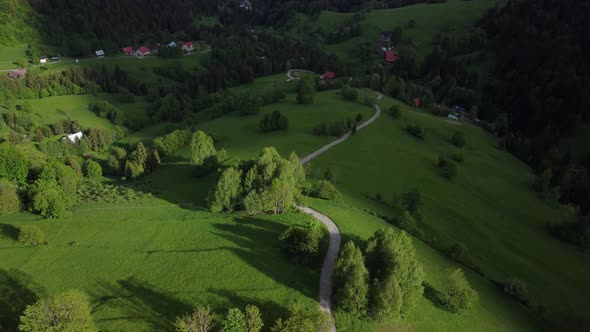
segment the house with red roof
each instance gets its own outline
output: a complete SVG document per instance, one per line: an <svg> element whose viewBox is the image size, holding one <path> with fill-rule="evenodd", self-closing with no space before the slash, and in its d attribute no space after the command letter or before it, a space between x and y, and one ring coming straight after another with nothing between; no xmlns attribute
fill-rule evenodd
<svg viewBox="0 0 590 332"><path fill-rule="evenodd" d="M129 46L127 47L122 48L122 52L127 55L133 55L134 53L133 47Z"/></svg>
<svg viewBox="0 0 590 332"><path fill-rule="evenodd" d="M396 62L399 58L395 53L393 50L386 50L385 53L385 61L388 63L392 63Z"/></svg>
<svg viewBox="0 0 590 332"><path fill-rule="evenodd" d="M142 46L138 48L135 54L140 57L142 57L146 55L150 54L150 50L149 48L145 46Z"/></svg>
<svg viewBox="0 0 590 332"><path fill-rule="evenodd" d="M184 42L182 46L182 50L183 50L187 53L189 53L193 51L193 45L191 41L186 41L188 42Z"/></svg>
<svg viewBox="0 0 590 332"><path fill-rule="evenodd" d="M335 78L336 74L336 73L330 71L326 71L320 78L323 80L331 80Z"/></svg>
<svg viewBox="0 0 590 332"><path fill-rule="evenodd" d="M17 79L22 76L23 76L26 74L27 70L26 68L22 68L17 70L11 71L8 73L8 77L13 79Z"/></svg>

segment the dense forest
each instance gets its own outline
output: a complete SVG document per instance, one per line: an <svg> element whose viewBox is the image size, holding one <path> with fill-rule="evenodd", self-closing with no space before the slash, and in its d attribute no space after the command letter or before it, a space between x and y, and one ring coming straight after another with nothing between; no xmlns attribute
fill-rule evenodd
<svg viewBox="0 0 590 332"><path fill-rule="evenodd" d="M558 198L563 203L572 203L580 208L568 222L551 228L557 235L585 247L590 245L590 224L588 218L584 218L590 211L590 156L574 156L564 141L577 127L590 120L590 33L590 24L587 19L590 14L590 1L563 0L557 4L549 0L510 1L506 7L489 11L482 19L480 24L489 36L490 47L497 56L490 83L483 91L480 115L485 119L496 120L497 133L501 138L501 144L519 158L532 166L540 175L534 187L541 197ZM573 144L588 144L582 141Z"/></svg>

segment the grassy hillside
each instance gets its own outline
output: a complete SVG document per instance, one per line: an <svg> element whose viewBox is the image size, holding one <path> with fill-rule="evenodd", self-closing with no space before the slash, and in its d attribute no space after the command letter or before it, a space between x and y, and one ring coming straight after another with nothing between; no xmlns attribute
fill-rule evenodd
<svg viewBox="0 0 590 332"><path fill-rule="evenodd" d="M26 45L23 44L11 47L2 45L0 43L0 70L10 69L14 69L19 67L13 63L20 59L27 59L26 52Z"/></svg>
<svg viewBox="0 0 590 332"><path fill-rule="evenodd" d="M365 19L360 22L361 28L361 35L338 43L326 46L328 50L335 53L347 62L353 63L358 62L359 46L366 41L375 46L380 33L384 31L389 31L399 26L403 28L403 39L411 38L414 50L418 59L422 59L430 50L433 36L439 33L452 34L458 36L464 35L473 28L474 24L484 12L487 9L504 2L503 0L475 0L471 1L457 0L449 0L448 2L435 4L421 4L392 9L373 10L364 14ZM290 32L303 36L319 29L328 32L336 31L339 26L352 19L354 13L343 13L324 11L317 17L313 18L299 14L290 24ZM413 18L416 22L416 28L407 28L407 22Z"/></svg>
<svg viewBox="0 0 590 332"><path fill-rule="evenodd" d="M438 245L447 246L456 241L466 244L474 259L488 278L503 280L516 277L526 282L533 301L555 311L573 310L586 315L582 309L588 306L590 287L586 281L590 276L589 256L556 240L547 233L544 225L557 217L557 210L536 198L530 187L534 177L531 171L511 155L496 149L494 139L479 128L466 124L460 125L416 111L402 105L402 119L396 119L385 115L355 138L322 155L312 162L315 173L319 174L329 168L335 176L335 182L345 195L345 202L360 208L369 209L388 216L397 216L399 212L391 207L393 194L400 193L416 188L422 193L424 221L419 225ZM450 181L439 175L436 165L438 157L460 152L466 160L458 166L458 176ZM462 149L455 148L448 140L455 129L465 132L468 144ZM405 126L417 123L425 128L426 136L423 142L406 134ZM381 103L384 109L397 102L387 98ZM386 205L370 199L377 194L381 194Z"/></svg>
<svg viewBox="0 0 590 332"><path fill-rule="evenodd" d="M319 276L318 269L299 266L287 260L279 248L278 235L290 224L303 222L305 216L300 214L254 218L247 218L236 215L217 215L191 208L183 208L157 198L147 198L125 203L113 204L97 203L81 204L72 211L72 216L63 219L49 221L27 214L18 214L2 218L0 237L0 280L16 274L20 282L28 285L23 289L14 289L24 302L27 289L43 296L73 288L81 289L91 296L93 315L100 329L104 331L169 331L176 316L186 313L199 304L209 305L221 315L230 305L243 307L250 303L260 306L265 321L269 323L284 313L291 301L297 300L308 306L317 306L316 293ZM23 247L14 243L14 227L33 223L44 231L48 244L37 248ZM0 313L2 321L9 318Z"/></svg>
<svg viewBox="0 0 590 332"><path fill-rule="evenodd" d="M452 314L438 307L425 296L420 299L415 310L401 322L393 323L380 328L359 321L341 312L336 314L339 331L366 331L370 329L377 329L381 331L397 331L404 326L409 326L412 331L528 331L538 330L540 327L526 310L514 301L498 291L496 287L483 278L473 273L467 272L468 280L479 293L479 303L473 310L460 315ZM308 205L328 215L337 223L345 242L349 240L367 240L377 228L393 227L380 219L355 208L345 205L311 198ZM447 270L458 265L415 238L414 242L418 258L425 270L425 280L435 288L442 289Z"/></svg>

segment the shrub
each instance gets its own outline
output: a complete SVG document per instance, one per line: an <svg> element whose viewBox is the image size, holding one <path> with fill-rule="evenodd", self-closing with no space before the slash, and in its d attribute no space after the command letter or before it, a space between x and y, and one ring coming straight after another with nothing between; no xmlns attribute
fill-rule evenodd
<svg viewBox="0 0 590 332"><path fill-rule="evenodd" d="M442 176L448 179L453 179L457 174L457 168L455 163L445 158L441 157L440 157L438 162L437 165L441 172Z"/></svg>
<svg viewBox="0 0 590 332"><path fill-rule="evenodd" d="M417 124L413 124L415 125L409 125L406 129L410 135L411 135L421 140L424 140L425 132L424 128L421 126Z"/></svg>
<svg viewBox="0 0 590 332"><path fill-rule="evenodd" d="M504 291L516 299L520 302L524 304L529 304L529 299L528 288L524 282L517 278L513 278L508 281L504 283Z"/></svg>
<svg viewBox="0 0 590 332"><path fill-rule="evenodd" d="M288 129L288 118L279 111L276 110L271 113L265 114L261 119L259 123L259 130L262 132L266 132L284 130Z"/></svg>
<svg viewBox="0 0 590 332"><path fill-rule="evenodd" d="M340 201L342 197L340 193L336 188L330 181L326 180L320 180L314 184L311 192L311 196L314 197L328 200L333 201Z"/></svg>
<svg viewBox="0 0 590 332"><path fill-rule="evenodd" d="M409 233L416 234L417 232L417 224L415 219L411 214L409 211L403 211L403 212L399 219L399 227L409 232Z"/></svg>
<svg viewBox="0 0 590 332"><path fill-rule="evenodd" d="M258 307L254 305L247 305L245 311L245 320L247 332L260 332L264 324L260 314L260 311Z"/></svg>
<svg viewBox="0 0 590 332"><path fill-rule="evenodd" d="M4 180L0 179L0 216L7 215L17 211L20 209L21 203L16 188L12 185Z"/></svg>
<svg viewBox="0 0 590 332"><path fill-rule="evenodd" d="M400 118L401 114L401 110L399 105L392 105L388 110L388 114L394 118Z"/></svg>
<svg viewBox="0 0 590 332"><path fill-rule="evenodd" d="M44 240L44 235L42 231L38 227L31 225L26 225L19 228L18 241L21 243L26 245L37 246L42 244Z"/></svg>
<svg viewBox="0 0 590 332"><path fill-rule="evenodd" d="M448 278L447 285L442 298L445 308L452 313L460 313L473 307L478 300L478 293L471 287L466 279L462 270L458 268L450 271Z"/></svg>
<svg viewBox="0 0 590 332"><path fill-rule="evenodd" d="M420 221L423 218L420 211L422 206L422 198L421 194L417 189L413 189L403 194L401 201L403 209L407 210L416 220Z"/></svg>
<svg viewBox="0 0 590 332"><path fill-rule="evenodd" d="M387 320L399 317L403 301L403 293L399 283L394 274L390 273L383 281L377 279L373 280L371 287L371 296L370 313L373 318L379 321Z"/></svg>
<svg viewBox="0 0 590 332"><path fill-rule="evenodd" d="M466 143L466 141L464 133L459 131L455 131L451 137L451 140L452 144L458 147L463 147Z"/></svg>
<svg viewBox="0 0 590 332"><path fill-rule="evenodd" d="M193 312L182 317L178 317L175 322L175 327L177 332L206 332L212 329L215 324L214 315L209 307L204 307L198 306Z"/></svg>
<svg viewBox="0 0 590 332"><path fill-rule="evenodd" d="M273 88L265 91L262 96L262 100L264 105L266 105L276 103L284 99L285 99L286 95L285 94L281 89L277 88Z"/></svg>
<svg viewBox="0 0 590 332"><path fill-rule="evenodd" d="M192 151L191 160L193 165L199 166L203 165L204 161L209 158L216 154L216 148L215 150L213 139L202 131L197 131L192 135L191 144L191 153Z"/></svg>
<svg viewBox="0 0 590 332"><path fill-rule="evenodd" d="M355 101L358 99L358 95L359 95L357 90L350 87L351 86L345 85L341 90L341 94L342 98L348 101Z"/></svg>
<svg viewBox="0 0 590 332"><path fill-rule="evenodd" d="M462 163L464 160L463 154L459 153L455 153L451 155L451 158L455 161L459 163Z"/></svg>
<svg viewBox="0 0 590 332"><path fill-rule="evenodd" d="M330 317L318 310L310 311L297 303L290 305L288 319L279 318L271 330L271 332L307 332L328 331L329 327Z"/></svg>
<svg viewBox="0 0 590 332"><path fill-rule="evenodd" d="M292 258L301 263L309 263L311 259L319 254L319 246L323 233L319 224L313 220L309 220L303 227L299 226L290 227L281 234L279 238L282 242L283 246Z"/></svg>
<svg viewBox="0 0 590 332"><path fill-rule="evenodd" d="M39 214L45 218L58 218L63 217L66 213L67 209L67 205L61 192L55 189L46 189L48 190L43 190L37 193L33 196L32 205L33 211Z"/></svg>
<svg viewBox="0 0 590 332"><path fill-rule="evenodd" d="M88 178L98 178L102 177L102 168L98 162L91 160L87 160L85 164L84 171L84 175Z"/></svg>

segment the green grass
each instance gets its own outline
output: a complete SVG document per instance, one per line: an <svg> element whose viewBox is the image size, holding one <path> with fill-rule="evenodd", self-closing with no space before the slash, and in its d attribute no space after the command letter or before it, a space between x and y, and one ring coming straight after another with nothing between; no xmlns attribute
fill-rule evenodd
<svg viewBox="0 0 590 332"><path fill-rule="evenodd" d="M385 115L353 139L339 145L312 161L314 172L317 176L329 168L334 175L337 187L343 192L346 203L384 215L397 216L399 212L391 207L368 198L380 193L386 203L391 205L393 194L416 188L422 193L424 221L419 226L443 247L457 241L467 245L474 259L489 279L500 280L517 277L526 282L533 302L556 311L573 311L586 316L585 308L590 305L590 287L586 281L590 278L589 256L549 236L545 228L546 223L556 219L558 210L537 199L530 187L535 177L528 168L511 155L496 148L495 140L481 129L468 124L458 125L449 124L445 119L414 111L402 104L402 119L396 119ZM458 166L458 175L452 182L440 176L435 164L440 155L447 155L454 152L461 152L466 160ZM405 126L420 123L427 130L424 142L406 134ZM454 130L464 131L468 144L462 149L455 148L448 140ZM397 102L386 97L381 103L384 109Z"/></svg>
<svg viewBox="0 0 590 332"><path fill-rule="evenodd" d="M277 317L284 314L287 306L295 300L314 308L318 305L316 298L319 275L317 267L309 268L291 263L279 249L278 236L289 224L302 223L305 216L301 214L248 218L237 215L212 214L193 208L183 208L160 199L153 198L130 203L118 204L91 203L77 206L70 217L51 221L41 220L29 214L17 214L2 218L0 237L0 278L19 272L18 279L39 296L44 296L72 288L81 289L90 295L94 319L102 331L170 331L175 317L184 314L197 304L210 305L220 315L233 306L243 307L250 303L260 306L266 324L270 326ZM45 233L48 244L37 248L19 246L13 241L14 227L35 224ZM16 296L27 293L24 289L15 288ZM2 319L8 318L0 313Z"/></svg>
<svg viewBox="0 0 590 332"><path fill-rule="evenodd" d="M51 124L63 119L72 119L76 120L85 128L106 128L111 129L115 126L109 120L98 116L88 108L88 105L95 102L100 99L105 99L109 101L128 116L131 121L140 122L147 122L147 118L146 111L149 105L143 98L137 97L135 101L131 103L121 103L116 95L101 94L98 98L90 95L82 95L60 96L29 100L33 110L32 120L38 124ZM14 104L21 105L25 100L19 100ZM6 108L0 108L0 113L6 113Z"/></svg>
<svg viewBox="0 0 590 332"><path fill-rule="evenodd" d="M465 270L466 274L471 285L478 291L479 301L474 309L459 315L450 313L439 307L430 300L424 296L419 300L415 309L400 322L395 322L381 327L365 322L360 321L341 312L336 314L339 331L365 331L374 329L381 331L398 331L399 326L409 326L414 331L533 331L541 328L526 310L515 301L503 294L491 283L472 272ZM378 228L393 227L381 219L349 206L311 198L307 203L314 208L330 216L337 224L343 235L344 243L349 240L359 241L368 239ZM449 269L458 266L419 240L414 239L418 259L424 267L425 275L425 281L437 289L442 290L445 284L445 277Z"/></svg>
<svg viewBox="0 0 590 332"><path fill-rule="evenodd" d="M23 44L12 47L5 46L0 44L0 70L7 69L14 69L19 67L13 63L20 59L27 59L26 53L27 45Z"/></svg>
<svg viewBox="0 0 590 332"><path fill-rule="evenodd" d="M450 0L446 3L434 4L421 4L392 9L373 10L365 14L365 18L361 23L361 35L338 43L327 46L327 51L335 53L347 62L352 63L358 62L358 46L367 41L376 46L380 32L390 31L396 27L401 26L403 30L403 39L411 38L418 59L422 59L431 49L432 37L439 33L450 34L459 37L470 31L477 20L487 9L492 7L496 4L501 4L504 0L474 0L470 1L458 0ZM290 32L299 35L305 35L320 28L325 32L337 31L338 27L351 19L354 13L342 13L327 11L322 11L316 20L299 14L290 24ZM417 28L410 29L405 26L410 19L415 19Z"/></svg>

